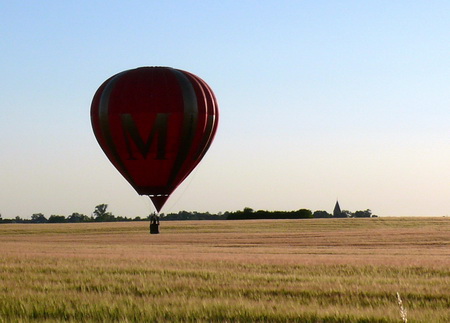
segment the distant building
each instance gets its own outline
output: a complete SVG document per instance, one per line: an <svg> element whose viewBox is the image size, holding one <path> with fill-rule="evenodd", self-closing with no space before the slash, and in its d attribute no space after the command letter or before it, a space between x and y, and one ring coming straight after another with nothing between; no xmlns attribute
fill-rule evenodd
<svg viewBox="0 0 450 323"><path fill-rule="evenodd" d="M337 200L333 211L333 217L345 217L345 216L342 212L338 202Z"/></svg>

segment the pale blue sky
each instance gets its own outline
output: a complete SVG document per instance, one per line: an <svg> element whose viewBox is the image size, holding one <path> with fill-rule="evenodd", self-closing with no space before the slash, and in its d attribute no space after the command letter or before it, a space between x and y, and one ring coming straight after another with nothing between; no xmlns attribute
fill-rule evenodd
<svg viewBox="0 0 450 323"><path fill-rule="evenodd" d="M162 65L187 70L203 78L213 89L219 101L221 118L215 142L199 167L174 194L162 212L176 212L183 209L216 212L243 209L293 210L303 208L332 211L337 197L342 208L352 211L369 208L380 216L450 215L450 3L445 1L95 1L0 1L0 112L0 212L3 217L29 217L34 213L70 215L73 211L90 214L97 204L107 203L114 214L128 216L144 215L153 210L146 198L138 196L104 156L92 133L89 116L91 99L99 85L110 76L123 70L143 66Z"/></svg>

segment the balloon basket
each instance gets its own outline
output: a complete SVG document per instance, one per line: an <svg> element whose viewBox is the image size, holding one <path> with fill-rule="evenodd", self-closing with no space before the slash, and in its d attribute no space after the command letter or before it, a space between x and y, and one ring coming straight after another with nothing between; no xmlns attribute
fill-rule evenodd
<svg viewBox="0 0 450 323"><path fill-rule="evenodd" d="M155 223L151 223L153 224L150 224L150 234L159 234L159 225Z"/></svg>

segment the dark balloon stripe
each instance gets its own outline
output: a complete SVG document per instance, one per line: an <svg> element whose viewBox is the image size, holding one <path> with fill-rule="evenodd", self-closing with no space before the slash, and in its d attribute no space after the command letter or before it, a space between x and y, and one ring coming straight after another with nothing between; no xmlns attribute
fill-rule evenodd
<svg viewBox="0 0 450 323"><path fill-rule="evenodd" d="M122 76L126 74L129 71L125 71L118 74L109 80L102 93L100 99L98 110L99 121L102 133L104 138L113 157L113 158L120 168L121 173L128 179L129 177L131 180L131 176L128 172L119 153L117 151L114 144L112 135L110 127L109 114L109 106L110 98L116 84Z"/></svg>
<svg viewBox="0 0 450 323"><path fill-rule="evenodd" d="M172 69L171 71L175 76L181 88L182 92L184 109L183 124L181 143L168 183L168 185L172 185L175 180L178 176L181 169L191 149L194 137L198 119L198 111L197 98L193 86L187 77L179 70Z"/></svg>

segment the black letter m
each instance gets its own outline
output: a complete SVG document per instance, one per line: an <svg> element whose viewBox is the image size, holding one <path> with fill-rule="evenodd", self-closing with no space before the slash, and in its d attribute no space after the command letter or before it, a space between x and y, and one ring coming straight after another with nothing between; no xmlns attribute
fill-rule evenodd
<svg viewBox="0 0 450 323"><path fill-rule="evenodd" d="M156 160L165 159L167 139L168 121L169 114L165 113L158 113L146 142L144 142L140 135L136 125L131 115L129 114L124 114L120 115L122 124L125 141L129 155L129 159L136 160L137 158L133 154L133 152L129 138L133 141L143 158L146 159L156 134L158 136Z"/></svg>

